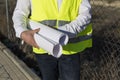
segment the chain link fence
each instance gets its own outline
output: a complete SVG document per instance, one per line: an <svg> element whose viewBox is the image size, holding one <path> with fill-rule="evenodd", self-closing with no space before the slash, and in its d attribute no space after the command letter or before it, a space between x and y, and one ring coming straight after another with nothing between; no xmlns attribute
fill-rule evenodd
<svg viewBox="0 0 120 80"><path fill-rule="evenodd" d="M82 58L83 61L81 67L81 80L119 80L120 78L120 44L120 10L120 1L118 0L91 0L92 7L93 19L92 21L93 25L93 48L87 51L87 54L82 54L81 58Z"/></svg>
<svg viewBox="0 0 120 80"><path fill-rule="evenodd" d="M93 27L93 47L90 49L88 49L84 52L86 53L81 54L81 80L119 80L120 78L120 38L120 0L90 0L92 7L92 11L93 21L92 19ZM1 8L0 15L0 24L0 40L5 43L7 43L6 45L10 48L20 57L26 62L30 62L33 61L33 54L31 54L31 51L29 51L31 47L25 44L23 45L20 44L21 40L16 38L15 35L14 29L13 28L13 24L11 18L15 4L16 1L14 0L9 0L8 2L8 6L9 10L8 11L9 19L8 23L7 21L8 18L6 18L7 14L5 8L5 0L0 0L0 10ZM35 67L36 65L37 64L33 64L27 63L30 67ZM18 54L20 53L18 50L18 49L22 50L25 54ZM3 38L2 34L3 35L9 39L7 39ZM8 27L7 23L8 24L10 25ZM11 47L12 45L12 49Z"/></svg>

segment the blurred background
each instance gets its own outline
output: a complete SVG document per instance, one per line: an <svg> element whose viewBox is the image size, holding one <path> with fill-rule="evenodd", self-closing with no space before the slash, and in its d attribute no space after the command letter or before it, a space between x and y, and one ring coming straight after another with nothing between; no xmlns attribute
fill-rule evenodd
<svg viewBox="0 0 120 80"><path fill-rule="evenodd" d="M119 80L120 78L120 0L90 0L90 2L92 6L92 14L93 20L92 18L93 28L93 47L89 49L87 49L85 53L81 54L81 76L80 74L81 80ZM0 0L0 41L6 45L11 51L28 65L28 67L32 69L36 74L40 76L40 71L38 70L38 66L34 57L34 55L31 50L32 50L30 46L24 43L25 44L21 44L21 40L15 37L15 32L13 28L13 24L12 19L13 11L15 7L16 3L17 0Z"/></svg>

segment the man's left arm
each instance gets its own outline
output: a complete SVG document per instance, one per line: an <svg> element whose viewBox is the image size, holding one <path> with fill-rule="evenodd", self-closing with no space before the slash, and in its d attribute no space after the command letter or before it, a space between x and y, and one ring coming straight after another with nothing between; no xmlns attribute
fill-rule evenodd
<svg viewBox="0 0 120 80"><path fill-rule="evenodd" d="M78 15L76 19L70 23L59 27L58 29L61 31L66 33L67 35L68 33L69 38L73 38L74 37L80 32L84 30L87 26L86 25L90 23L91 19L91 6L89 0L83 0L80 6L79 5L79 10Z"/></svg>

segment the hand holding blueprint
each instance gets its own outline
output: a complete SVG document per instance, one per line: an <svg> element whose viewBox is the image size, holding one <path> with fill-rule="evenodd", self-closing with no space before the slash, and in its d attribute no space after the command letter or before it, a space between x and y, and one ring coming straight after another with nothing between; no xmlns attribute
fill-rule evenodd
<svg viewBox="0 0 120 80"><path fill-rule="evenodd" d="M57 57L57 58L61 56L62 54L62 45L66 45L68 42L68 36L65 34L57 30L52 28L39 23L40 22L36 22L31 20L29 22L29 28L33 30L36 29L40 28L40 31L34 35L35 40L39 47L45 50L49 53L55 57Z"/></svg>

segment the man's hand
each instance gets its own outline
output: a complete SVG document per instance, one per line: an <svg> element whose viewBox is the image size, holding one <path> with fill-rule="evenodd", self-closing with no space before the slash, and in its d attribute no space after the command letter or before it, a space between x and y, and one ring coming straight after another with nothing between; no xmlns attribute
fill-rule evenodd
<svg viewBox="0 0 120 80"><path fill-rule="evenodd" d="M31 30L25 31L21 33L21 39L22 39L28 44L36 48L40 48L39 47L36 43L34 39L34 34L38 32L39 32L40 29L34 29L36 30Z"/></svg>

